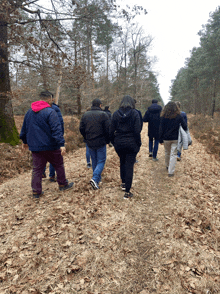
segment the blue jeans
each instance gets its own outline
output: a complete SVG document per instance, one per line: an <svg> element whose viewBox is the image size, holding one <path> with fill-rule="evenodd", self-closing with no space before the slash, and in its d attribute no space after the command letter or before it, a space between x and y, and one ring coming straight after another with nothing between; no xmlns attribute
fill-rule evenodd
<svg viewBox="0 0 220 294"><path fill-rule="evenodd" d="M159 144L159 140L151 138L150 136L149 139L149 152L150 152L152 153L153 151L153 158L156 158L157 156L158 148ZM154 141L154 147L153 144L153 139Z"/></svg>
<svg viewBox="0 0 220 294"><path fill-rule="evenodd" d="M91 149L89 148L90 153L92 162L93 174L93 175L92 179L98 184L101 180L101 174L104 168L104 167L106 160L106 145L96 150L95 149Z"/></svg>
<svg viewBox="0 0 220 294"><path fill-rule="evenodd" d="M49 169L49 173L50 171L49 176L50 177L55 177L55 169L51 163L50 162ZM46 167L45 165L44 172L45 174L46 168Z"/></svg>
<svg viewBox="0 0 220 294"><path fill-rule="evenodd" d="M181 157L181 152L179 151L177 151L177 157L181 158L179 157Z"/></svg>
<svg viewBox="0 0 220 294"><path fill-rule="evenodd" d="M87 164L90 163L90 151L88 146L86 143L86 158Z"/></svg>

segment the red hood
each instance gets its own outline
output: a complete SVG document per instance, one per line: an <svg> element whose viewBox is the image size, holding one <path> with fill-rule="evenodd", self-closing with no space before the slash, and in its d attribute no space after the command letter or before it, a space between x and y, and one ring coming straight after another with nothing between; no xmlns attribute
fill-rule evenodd
<svg viewBox="0 0 220 294"><path fill-rule="evenodd" d="M38 112L43 109L49 107L51 107L47 102L43 101L35 101L37 102L33 102L31 105L31 107L34 112Z"/></svg>

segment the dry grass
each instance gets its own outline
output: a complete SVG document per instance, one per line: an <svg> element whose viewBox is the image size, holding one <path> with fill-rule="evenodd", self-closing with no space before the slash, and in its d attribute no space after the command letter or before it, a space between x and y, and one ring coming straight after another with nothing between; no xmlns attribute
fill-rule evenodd
<svg viewBox="0 0 220 294"><path fill-rule="evenodd" d="M0 186L0 231L1 237L0 260L0 293L8 294L15 293L47 293L116 294L133 293L184 294L188 293L203 294L220 293L219 244L220 239L219 190L220 180L219 163L214 157L206 152L204 147L193 138L193 146L182 154L182 161L177 163L175 177L169 179L164 164L164 147L159 148L159 162L154 162L148 158L148 147L147 127L145 123L142 135L143 144L137 158L139 162L135 167L132 191L135 197L129 201L123 199L123 193L119 188L119 162L113 148L108 148L108 158L103 174L101 189L93 192L88 184L92 174L91 169L86 169L85 148L76 150L65 157L65 164L67 177L74 180L74 189L64 193L58 192L56 183L43 182L44 195L38 202L31 198L30 173L26 173L8 181Z"/></svg>
<svg viewBox="0 0 220 294"><path fill-rule="evenodd" d="M192 116L194 115L189 116L190 129L193 133L196 139L197 139L205 146L208 153L213 154L214 154L219 161L220 157L220 115L216 112L214 119L209 116L200 115Z"/></svg>

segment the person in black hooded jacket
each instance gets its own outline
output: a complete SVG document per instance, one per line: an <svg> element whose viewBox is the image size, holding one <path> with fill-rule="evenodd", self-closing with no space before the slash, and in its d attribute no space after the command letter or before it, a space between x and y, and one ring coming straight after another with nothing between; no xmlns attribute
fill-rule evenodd
<svg viewBox="0 0 220 294"><path fill-rule="evenodd" d="M149 157L153 157L153 160L155 161L159 160L157 158L157 154L159 143L159 134L160 118L160 114L162 110L162 107L156 103L158 103L159 102L155 99L153 99L152 102L152 104L148 109L145 114L143 118L143 122L148 122L148 126L149 146Z"/></svg>
<svg viewBox="0 0 220 294"><path fill-rule="evenodd" d="M110 128L110 140L114 146L115 150L118 155L120 159L120 175L122 182L121 187L125 192L124 199L129 198L133 196L130 190L132 184L133 174L133 169L137 153L139 152L141 144L141 138L140 134L141 130L141 122L140 117L138 113L135 108L135 103L133 98L128 95L125 95L122 100L119 109L113 113Z"/></svg>

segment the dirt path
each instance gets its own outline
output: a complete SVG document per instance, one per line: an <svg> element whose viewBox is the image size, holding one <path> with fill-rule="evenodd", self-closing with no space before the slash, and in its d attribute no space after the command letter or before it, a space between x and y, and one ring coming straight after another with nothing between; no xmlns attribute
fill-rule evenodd
<svg viewBox="0 0 220 294"><path fill-rule="evenodd" d="M220 259L219 208L220 164L206 152L203 146L193 139L193 146L183 153L182 161L177 163L175 177L168 178L164 163L164 153L163 146L159 146L159 162L153 162L148 156L147 124L143 126L142 137L143 143L135 165L133 185L134 198L130 200L123 200L123 193L120 189L119 170L119 161L113 148L108 148L108 157L100 191L92 191L88 183L91 177L92 171L86 168L84 148L65 157L65 162L67 177L75 182L74 189L64 193L58 192L56 183L43 182L44 196L38 201L32 199L30 185L31 173L27 173L4 183L0 187L0 294L17 293L83 293L94 294L103 293L108 294L117 293L167 293L171 294L196 293L220 293L220 274L219 265Z"/></svg>

